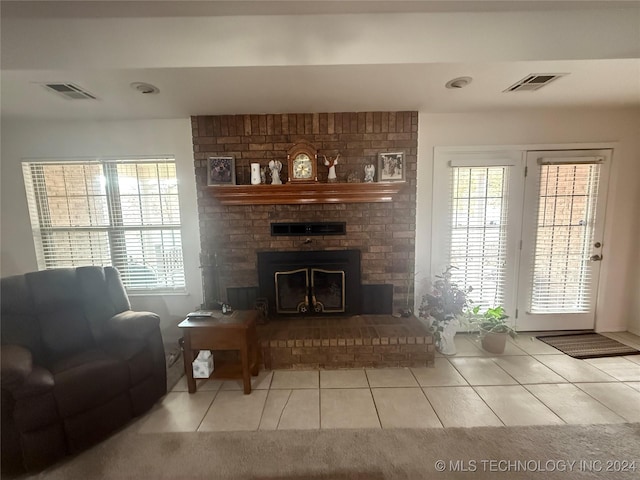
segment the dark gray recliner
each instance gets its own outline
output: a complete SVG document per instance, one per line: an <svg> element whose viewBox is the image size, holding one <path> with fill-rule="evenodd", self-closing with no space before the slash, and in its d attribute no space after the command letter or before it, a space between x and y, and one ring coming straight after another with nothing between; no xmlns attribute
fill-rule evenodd
<svg viewBox="0 0 640 480"><path fill-rule="evenodd" d="M166 371L164 349L157 315L149 312L133 312L117 270L112 267L80 267L65 269L45 270L1 279L1 340L2 344L1 393L2 471L21 469L33 470L41 469L70 453L74 453L95 443L147 410L166 393Z"/></svg>

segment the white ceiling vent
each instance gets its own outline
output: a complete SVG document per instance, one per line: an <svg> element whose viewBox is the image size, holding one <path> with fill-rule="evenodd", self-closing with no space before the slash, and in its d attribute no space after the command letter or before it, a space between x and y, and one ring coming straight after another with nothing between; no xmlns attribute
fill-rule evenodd
<svg viewBox="0 0 640 480"><path fill-rule="evenodd" d="M74 100L78 100L89 99L96 100L97 98L93 95L85 90L76 85L69 83L47 83L42 85L48 90L52 92L62 96L67 99Z"/></svg>
<svg viewBox="0 0 640 480"><path fill-rule="evenodd" d="M503 92L524 91L535 91L549 84L557 79L566 75L568 75L564 73L559 74L530 74L507 89Z"/></svg>

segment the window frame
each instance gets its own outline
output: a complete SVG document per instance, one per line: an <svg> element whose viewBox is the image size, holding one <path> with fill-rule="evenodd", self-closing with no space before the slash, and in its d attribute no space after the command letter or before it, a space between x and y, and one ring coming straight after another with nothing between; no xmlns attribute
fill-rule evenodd
<svg viewBox="0 0 640 480"><path fill-rule="evenodd" d="M24 159L22 166L37 261L39 270L64 267L52 264L45 253L48 233L57 232L78 232L83 231L106 232L109 246L108 256L109 262L100 262L100 258L92 257L93 262L79 264L88 265L112 265L120 270L128 295L135 296L183 294L187 292L184 256L184 245L182 239L182 213L180 209L180 195L176 161L173 155L156 155L158 156L106 157L73 159L55 158ZM48 216L43 214L42 206L48 204L50 196L46 191L46 183L38 184L32 172L33 168L42 168L48 165L100 165L105 183L104 194L108 211L108 225L92 226L58 226L46 225ZM164 224L164 215L161 215L161 224L148 225L143 222L125 226L121 212L123 199L119 191L117 167L123 164L135 165L152 164L158 165L163 163L173 165L175 171L176 193L171 195L177 198L178 223ZM141 232L145 230L164 231L177 232L180 240L179 255L181 279L181 284L175 287L165 285L142 288L138 285L127 285L124 269L127 253L124 240L124 236L127 231ZM158 192L158 198L162 198L162 193ZM120 213L114 212L114 208L119 209ZM138 178L137 185L140 190L140 182ZM40 178L44 178L44 173L40 173ZM70 198L67 191L66 198Z"/></svg>

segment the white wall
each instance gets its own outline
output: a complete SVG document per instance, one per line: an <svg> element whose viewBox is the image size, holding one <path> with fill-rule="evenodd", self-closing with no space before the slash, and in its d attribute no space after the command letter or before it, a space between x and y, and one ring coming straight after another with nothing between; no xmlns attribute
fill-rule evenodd
<svg viewBox="0 0 640 480"><path fill-rule="evenodd" d="M635 253L635 257L631 257L631 262L635 267L635 277L632 282L631 289L631 304L629 312L629 318L628 331L640 336L640 248L638 248L640 233L640 212L635 212L635 216L631 220L635 225L635 234L634 238L636 239L634 247ZM640 197L640 185L636 192Z"/></svg>
<svg viewBox="0 0 640 480"><path fill-rule="evenodd" d="M418 194L416 244L416 270L419 274L418 294L425 287L424 280L430 278L431 207L432 203L433 149L437 146L491 146L514 145L532 147L537 145L598 143L615 145L609 189L603 248L604 259L601 267L600 290L596 312L596 331L624 331L628 329L640 332L640 261L637 238L640 233L640 145L640 110L608 110L604 111L584 110L556 110L526 112L462 114L436 114L420 113L419 118L418 180Z"/></svg>
<svg viewBox="0 0 640 480"><path fill-rule="evenodd" d="M180 207L183 226L182 235L187 291L186 295L140 296L130 297L133 307L139 310L152 310L161 316L163 329L172 326L202 302L202 290L199 266L199 236L190 119L105 122L48 122L2 121L1 194L1 216L2 222L0 250L1 257L0 272L3 277L38 270L20 162L29 159L65 159L102 157L171 155L175 157L179 182Z"/></svg>

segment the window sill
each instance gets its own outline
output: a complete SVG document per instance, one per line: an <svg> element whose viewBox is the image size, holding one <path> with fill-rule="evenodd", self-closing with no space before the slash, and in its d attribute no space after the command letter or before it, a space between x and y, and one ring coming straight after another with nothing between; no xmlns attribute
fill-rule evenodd
<svg viewBox="0 0 640 480"><path fill-rule="evenodd" d="M188 291L184 290L153 290L143 291L139 290L135 291L131 291L127 290L126 292L129 297L157 296L187 296L192 295Z"/></svg>

